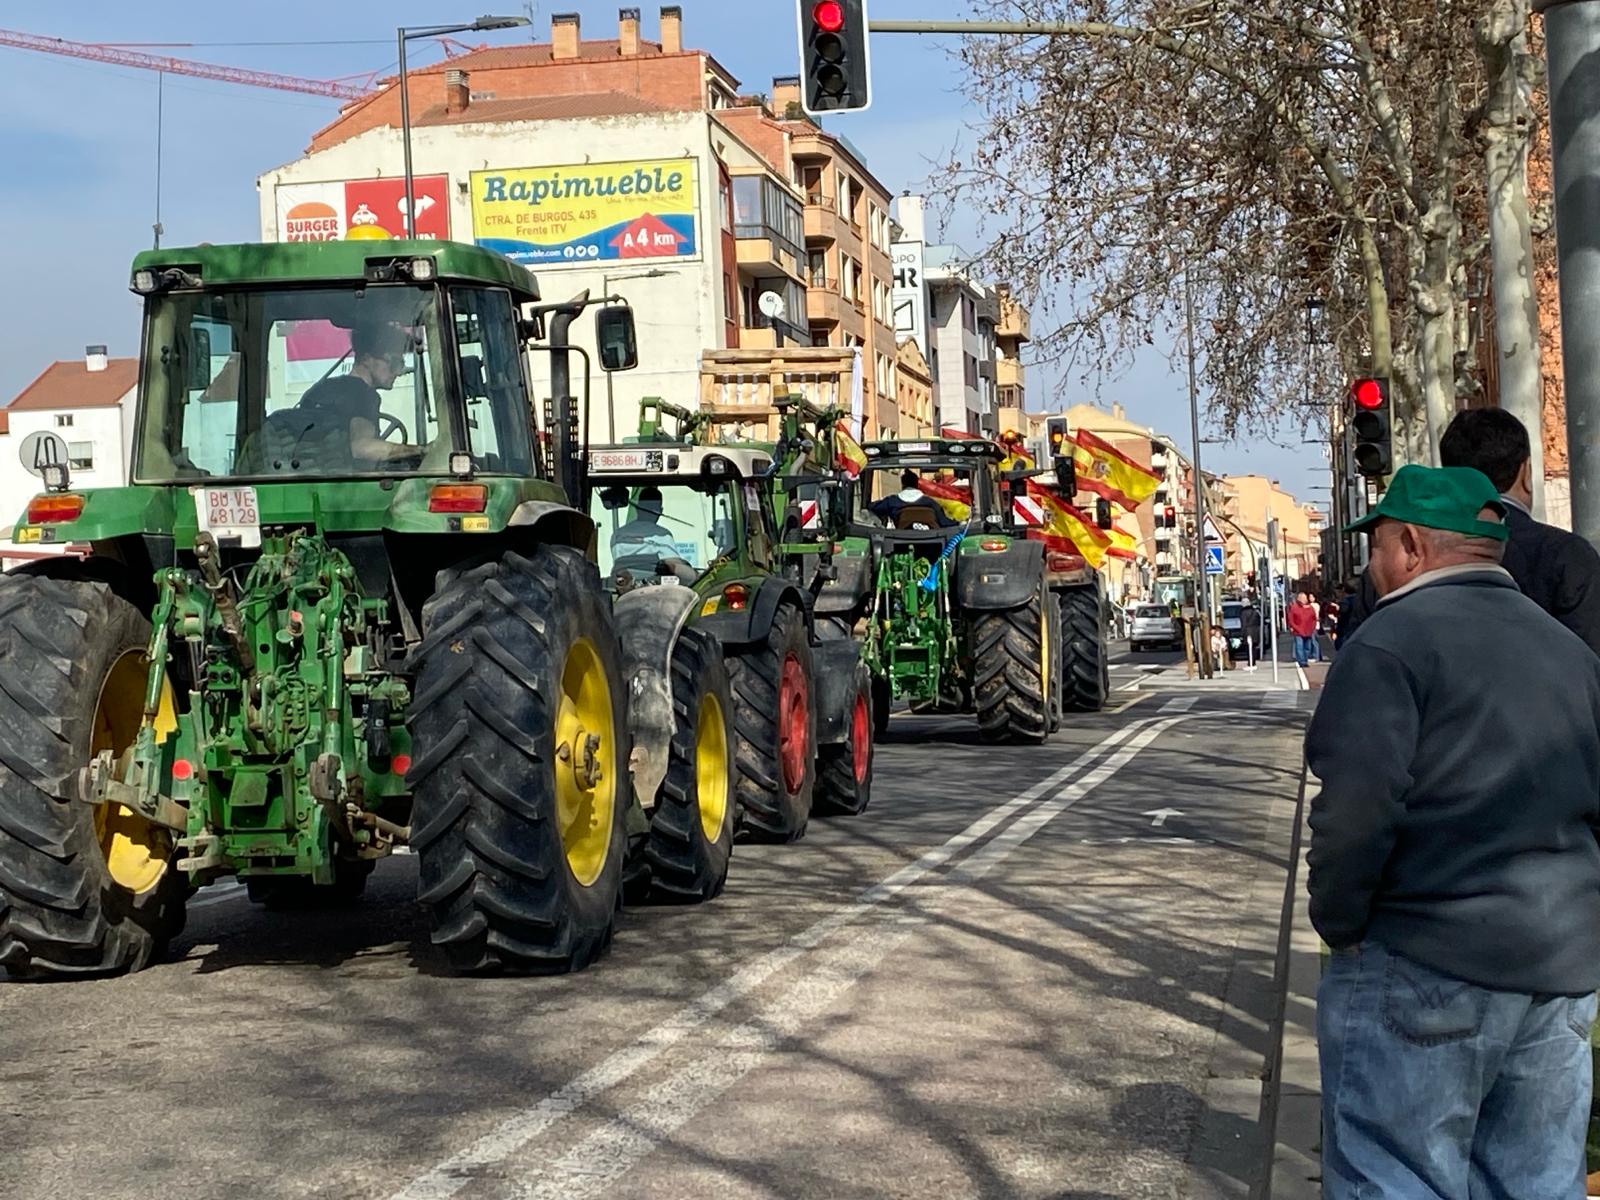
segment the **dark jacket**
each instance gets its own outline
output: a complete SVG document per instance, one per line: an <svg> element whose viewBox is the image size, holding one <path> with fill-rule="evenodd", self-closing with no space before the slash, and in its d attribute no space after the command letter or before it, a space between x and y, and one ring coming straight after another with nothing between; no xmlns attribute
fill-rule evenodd
<svg viewBox="0 0 1600 1200"><path fill-rule="evenodd" d="M1364 620L1372 613L1377 603L1376 591L1369 572L1363 571L1354 594L1341 600L1337 633L1338 644L1342 647Z"/></svg>
<svg viewBox="0 0 1600 1200"><path fill-rule="evenodd" d="M1311 919L1325 941L1340 948L1371 938L1402 955L1480 986L1526 993L1586 995L1600 986L1600 659L1519 591L1505 573L1490 569L1443 576L1383 602L1342 649L1330 672L1306 739L1307 762L1323 787L1312 803L1309 883Z"/></svg>
<svg viewBox="0 0 1600 1200"><path fill-rule="evenodd" d="M1510 537L1502 563L1525 594L1600 654L1600 553L1585 539L1558 527L1539 522L1513 502L1506 505Z"/></svg>

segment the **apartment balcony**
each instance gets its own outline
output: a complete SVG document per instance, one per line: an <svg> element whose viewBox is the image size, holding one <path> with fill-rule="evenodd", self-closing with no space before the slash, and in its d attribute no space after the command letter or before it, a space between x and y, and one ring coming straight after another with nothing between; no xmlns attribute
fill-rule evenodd
<svg viewBox="0 0 1600 1200"><path fill-rule="evenodd" d="M1012 358L1002 358L995 361L995 379L998 387L1014 387L1020 390L1025 387L1025 371L1023 365L1019 360Z"/></svg>
<svg viewBox="0 0 1600 1200"><path fill-rule="evenodd" d="M779 274L800 283L806 282L800 270L799 251L763 226L736 226L736 261L742 271L763 277Z"/></svg>
<svg viewBox="0 0 1600 1200"><path fill-rule="evenodd" d="M1000 339L1009 339L1021 342L1031 341L1031 317L1028 310L1019 303L1007 292L1001 292L999 299L999 311L996 326L996 337Z"/></svg>
<svg viewBox="0 0 1600 1200"><path fill-rule="evenodd" d="M826 323L837 324L843 319L844 313L848 305L839 292L837 281L824 280L819 283L814 281L807 289L807 318L814 323Z"/></svg>
<svg viewBox="0 0 1600 1200"><path fill-rule="evenodd" d="M770 327L741 327L739 333L739 349L776 349L778 345L776 330Z"/></svg>
<svg viewBox="0 0 1600 1200"><path fill-rule="evenodd" d="M839 216L832 198L825 196L818 200L809 199L804 211L804 231L807 242L820 241L837 244L857 258L861 257L862 238L860 233L846 218Z"/></svg>

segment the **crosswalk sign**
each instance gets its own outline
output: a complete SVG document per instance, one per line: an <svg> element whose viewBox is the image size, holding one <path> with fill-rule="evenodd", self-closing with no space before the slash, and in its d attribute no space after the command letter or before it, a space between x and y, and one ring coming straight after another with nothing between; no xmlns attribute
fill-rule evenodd
<svg viewBox="0 0 1600 1200"><path fill-rule="evenodd" d="M1221 575L1225 573L1224 560L1224 547L1220 545L1208 545L1206 549L1206 559L1205 574L1210 575Z"/></svg>

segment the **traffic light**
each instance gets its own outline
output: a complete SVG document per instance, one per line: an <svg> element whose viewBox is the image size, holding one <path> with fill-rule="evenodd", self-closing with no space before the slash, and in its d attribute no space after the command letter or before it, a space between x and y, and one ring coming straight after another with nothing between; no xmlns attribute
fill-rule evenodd
<svg viewBox="0 0 1600 1200"><path fill-rule="evenodd" d="M1177 515L1175 506L1169 504L1164 507L1163 512L1163 526L1170 529L1177 527Z"/></svg>
<svg viewBox="0 0 1600 1200"><path fill-rule="evenodd" d="M799 0L799 27L804 111L814 116L830 112L866 110L870 103L870 72L866 0Z"/></svg>
<svg viewBox="0 0 1600 1200"><path fill-rule="evenodd" d="M1095 513L1096 525L1103 530L1112 528L1113 524L1111 502L1104 498L1098 498L1095 503Z"/></svg>
<svg viewBox="0 0 1600 1200"><path fill-rule="evenodd" d="M1388 382L1384 377L1359 378L1351 383L1350 394L1353 410L1350 423L1354 439L1353 459L1358 472L1366 478L1381 478L1392 471L1392 418Z"/></svg>
<svg viewBox="0 0 1600 1200"><path fill-rule="evenodd" d="M1068 425L1065 417L1052 417L1047 419L1047 436L1049 451L1052 456L1060 456L1068 453L1066 444L1068 436Z"/></svg>

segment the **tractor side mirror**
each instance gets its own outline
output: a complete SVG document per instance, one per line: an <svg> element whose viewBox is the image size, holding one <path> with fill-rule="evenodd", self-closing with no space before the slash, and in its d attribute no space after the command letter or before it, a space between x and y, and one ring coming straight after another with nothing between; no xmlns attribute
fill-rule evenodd
<svg viewBox="0 0 1600 1200"><path fill-rule="evenodd" d="M627 305L609 305L599 309L596 316L597 345L603 370L609 372L632 370L638 366L638 354L636 328L632 308Z"/></svg>
<svg viewBox="0 0 1600 1200"><path fill-rule="evenodd" d="M613 485L603 489L600 493L601 505L608 511L616 511L626 506L629 500L628 490L625 486Z"/></svg>
<svg viewBox="0 0 1600 1200"><path fill-rule="evenodd" d="M488 394L484 379L483 363L481 357L476 355L461 355L460 361L461 380L465 397L470 400L486 398Z"/></svg>
<svg viewBox="0 0 1600 1200"><path fill-rule="evenodd" d="M208 330L196 327L191 330L192 353L188 366L189 370L188 391L204 391L212 383L211 366L211 338Z"/></svg>
<svg viewBox="0 0 1600 1200"><path fill-rule="evenodd" d="M1070 503L1077 490L1075 463L1070 456L1057 456L1054 461L1054 466L1057 484L1063 499Z"/></svg>

